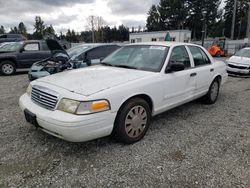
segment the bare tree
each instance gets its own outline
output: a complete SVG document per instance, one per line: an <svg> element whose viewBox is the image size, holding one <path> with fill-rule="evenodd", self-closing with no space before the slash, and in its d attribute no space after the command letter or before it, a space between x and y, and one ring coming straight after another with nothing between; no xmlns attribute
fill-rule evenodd
<svg viewBox="0 0 250 188"><path fill-rule="evenodd" d="M89 16L87 19L87 28L92 31L92 42L94 42L98 41L98 36L100 35L101 29L105 24L106 23L103 18L103 17L96 16L92 15L93 16ZM95 34L97 32L98 34L97 38ZM102 41L103 39L103 35L101 35L102 37Z"/></svg>

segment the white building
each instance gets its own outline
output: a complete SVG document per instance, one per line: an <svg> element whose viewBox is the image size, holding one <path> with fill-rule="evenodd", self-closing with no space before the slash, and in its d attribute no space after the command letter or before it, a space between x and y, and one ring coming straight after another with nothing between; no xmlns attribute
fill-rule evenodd
<svg viewBox="0 0 250 188"><path fill-rule="evenodd" d="M187 30L171 30L169 31L163 31L149 32L131 33L130 36L130 43L148 42L155 41L164 41L167 35L169 35L171 41L182 42L190 42L191 40L191 31Z"/></svg>

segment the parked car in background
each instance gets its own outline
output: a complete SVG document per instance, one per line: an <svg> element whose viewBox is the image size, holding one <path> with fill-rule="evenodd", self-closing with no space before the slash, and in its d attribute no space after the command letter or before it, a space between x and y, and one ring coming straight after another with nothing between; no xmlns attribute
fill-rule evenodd
<svg viewBox="0 0 250 188"><path fill-rule="evenodd" d="M1 35L0 36L0 44L4 42L17 42L26 40L26 39L23 35L19 34L3 34Z"/></svg>
<svg viewBox="0 0 250 188"><path fill-rule="evenodd" d="M140 43L126 46L118 50L103 60L101 64L77 70L67 71L57 74L36 80L30 83L25 94L20 97L19 105L24 112L26 120L47 133L66 140L74 142L82 142L110 135L112 134L119 141L130 144L138 141L143 138L149 127L151 117L178 106L201 97L204 102L208 104L212 104L216 102L218 97L221 85L225 83L227 78L226 67L224 62L214 60L208 52L202 47L195 45L185 43L163 42L155 43Z"/></svg>
<svg viewBox="0 0 250 188"><path fill-rule="evenodd" d="M4 47L5 46L10 44L10 42L3 42L5 43L0 43L0 49Z"/></svg>
<svg viewBox="0 0 250 188"><path fill-rule="evenodd" d="M57 44L59 45L54 44L52 49L51 50L54 55L51 58L43 60L34 64L33 65L30 70L28 74L29 80L32 81L39 78L64 71L70 69L75 69L89 66L97 64L99 64L101 61L103 59L113 52L119 48L121 47L115 44L83 44L72 48L66 51L61 45ZM47 46L51 46L53 45L49 45Z"/></svg>
<svg viewBox="0 0 250 188"><path fill-rule="evenodd" d="M230 74L237 74L246 75L250 75L250 47L246 47L248 48L244 48L235 53L234 55L227 60L227 72Z"/></svg>
<svg viewBox="0 0 250 188"><path fill-rule="evenodd" d="M33 63L49 57L51 57L51 53L45 41L31 40L26 40L28 41L17 42L11 43L3 48L0 49L0 73L4 75L11 75L15 73L17 68L18 69L26 69L31 67Z"/></svg>

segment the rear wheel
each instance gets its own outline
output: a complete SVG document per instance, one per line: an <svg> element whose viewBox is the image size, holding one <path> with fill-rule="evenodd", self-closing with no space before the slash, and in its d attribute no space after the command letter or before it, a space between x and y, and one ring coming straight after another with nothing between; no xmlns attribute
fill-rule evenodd
<svg viewBox="0 0 250 188"><path fill-rule="evenodd" d="M206 104L214 104L217 100L219 95L220 87L220 83L219 79L217 79L213 81L211 85L207 94L202 98L202 102Z"/></svg>
<svg viewBox="0 0 250 188"><path fill-rule="evenodd" d="M16 67L14 63L12 61L6 60L7 61L2 61L0 65L0 70L1 74L8 76L9 75L13 75L16 71Z"/></svg>
<svg viewBox="0 0 250 188"><path fill-rule="evenodd" d="M217 52L216 55L216 57L221 57L221 53L219 52Z"/></svg>
<svg viewBox="0 0 250 188"><path fill-rule="evenodd" d="M129 101L124 105L123 105L119 111L116 119L114 128L113 132L113 136L119 141L123 142L124 143L131 144L136 142L142 139L145 135L148 129L151 118L151 111L149 106L147 102L144 100L140 98L134 98Z"/></svg>

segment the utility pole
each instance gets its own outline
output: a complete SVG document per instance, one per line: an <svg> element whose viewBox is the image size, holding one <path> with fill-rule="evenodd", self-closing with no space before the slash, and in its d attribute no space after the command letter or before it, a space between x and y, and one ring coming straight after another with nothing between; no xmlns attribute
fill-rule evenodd
<svg viewBox="0 0 250 188"><path fill-rule="evenodd" d="M249 8L248 13L248 23L247 21L248 25L247 23L247 29L246 36L250 41L250 1L248 4Z"/></svg>
<svg viewBox="0 0 250 188"><path fill-rule="evenodd" d="M236 16L237 8L237 0L234 0L234 4L233 17L232 23L231 34L231 38L233 41L234 37L235 25Z"/></svg>
<svg viewBox="0 0 250 188"><path fill-rule="evenodd" d="M95 17L94 16L90 16L91 20L91 24L92 36L92 41L94 44L95 40L95 35L94 22Z"/></svg>

